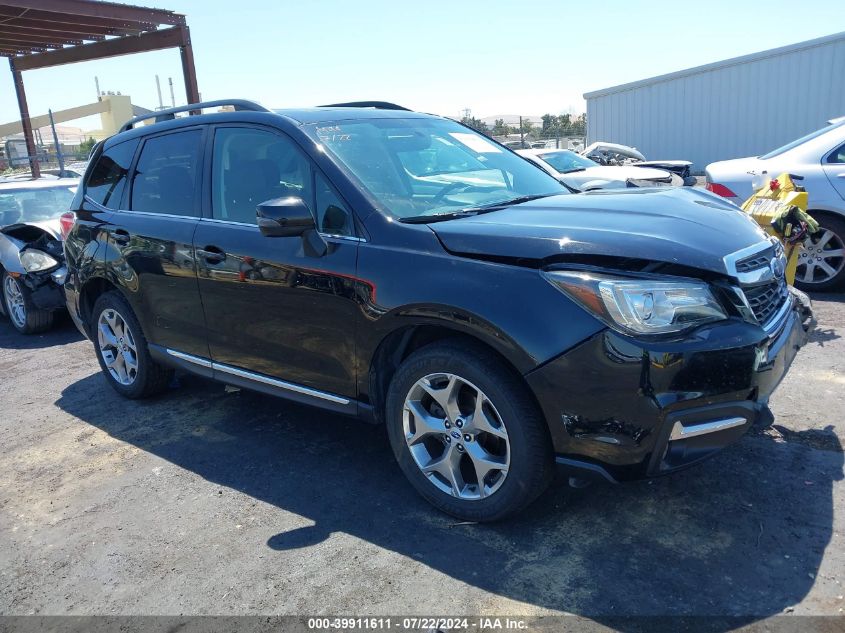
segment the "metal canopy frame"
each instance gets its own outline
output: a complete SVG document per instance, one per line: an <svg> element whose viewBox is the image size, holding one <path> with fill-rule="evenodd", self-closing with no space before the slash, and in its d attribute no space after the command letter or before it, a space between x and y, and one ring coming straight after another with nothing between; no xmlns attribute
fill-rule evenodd
<svg viewBox="0 0 845 633"><path fill-rule="evenodd" d="M41 176L22 76L23 71L175 47L179 47L188 104L200 102L189 29L184 16L173 11L90 0L0 0L0 57L8 57L13 78L28 155L33 177Z"/></svg>

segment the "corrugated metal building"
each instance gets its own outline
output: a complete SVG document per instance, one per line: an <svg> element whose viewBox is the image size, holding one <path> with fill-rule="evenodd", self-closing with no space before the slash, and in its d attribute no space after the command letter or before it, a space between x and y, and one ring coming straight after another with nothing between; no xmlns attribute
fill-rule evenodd
<svg viewBox="0 0 845 633"><path fill-rule="evenodd" d="M761 154L823 126L828 119L845 115L845 36L845 32L837 34L583 94L587 104L587 142L602 141L619 143L636 147L649 159L684 159L694 161L693 171L700 172L713 161Z"/></svg>

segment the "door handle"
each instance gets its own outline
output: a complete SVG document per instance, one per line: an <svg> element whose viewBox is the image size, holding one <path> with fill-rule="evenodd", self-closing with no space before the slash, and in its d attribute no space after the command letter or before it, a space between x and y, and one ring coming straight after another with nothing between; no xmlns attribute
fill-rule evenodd
<svg viewBox="0 0 845 633"><path fill-rule="evenodd" d="M845 178L845 172L837 174L838 179L839 178Z"/></svg>
<svg viewBox="0 0 845 633"><path fill-rule="evenodd" d="M196 248L196 255L200 258L204 259L208 264L217 264L223 262L226 258L226 253L214 246L206 246L204 249Z"/></svg>
<svg viewBox="0 0 845 633"><path fill-rule="evenodd" d="M129 232L122 228L114 229L113 238L116 243L120 245L124 245L128 244L131 238Z"/></svg>

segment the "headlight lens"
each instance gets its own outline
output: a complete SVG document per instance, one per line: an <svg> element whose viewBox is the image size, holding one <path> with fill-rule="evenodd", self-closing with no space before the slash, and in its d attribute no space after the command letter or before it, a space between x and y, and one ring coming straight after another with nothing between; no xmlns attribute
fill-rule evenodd
<svg viewBox="0 0 845 633"><path fill-rule="evenodd" d="M626 278L580 271L552 271L543 273L545 278L578 303L614 328L633 334L662 334L678 332L706 323L726 319L727 315L714 297L706 283L693 281L669 281Z"/></svg>
<svg viewBox="0 0 845 633"><path fill-rule="evenodd" d="M36 249L27 249L21 254L20 259L24 269L28 272L36 272L48 270L58 265L58 261L48 254Z"/></svg>

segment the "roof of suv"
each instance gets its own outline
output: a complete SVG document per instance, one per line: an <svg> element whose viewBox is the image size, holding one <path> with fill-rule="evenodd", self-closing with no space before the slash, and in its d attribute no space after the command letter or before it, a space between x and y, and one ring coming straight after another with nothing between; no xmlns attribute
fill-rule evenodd
<svg viewBox="0 0 845 633"><path fill-rule="evenodd" d="M310 108L290 109L273 109L274 113L279 114L302 124L330 121L360 119L397 119L420 118L439 118L432 115L406 110L399 110L375 108L341 107L314 107Z"/></svg>
<svg viewBox="0 0 845 633"><path fill-rule="evenodd" d="M342 105L317 107L267 110L255 103L238 101L239 104L254 106L233 111L227 110L173 118L172 113L189 111L190 105L157 113L152 113L147 117L138 117L125 124L129 127L106 139L104 147L108 147L129 138L150 135L165 130L206 123L219 123L226 120L245 121L262 120L262 117L281 117L290 125L298 126L308 124L345 120L430 118L435 119L440 117L404 109L359 106L351 107ZM131 125L147 118L169 114L171 118L140 126ZM228 103L224 101L208 102L206 107ZM201 107L205 104L194 104Z"/></svg>

